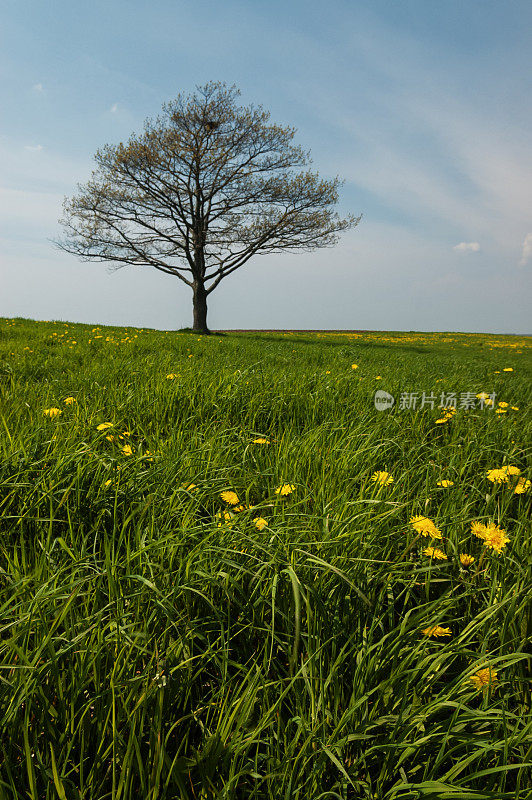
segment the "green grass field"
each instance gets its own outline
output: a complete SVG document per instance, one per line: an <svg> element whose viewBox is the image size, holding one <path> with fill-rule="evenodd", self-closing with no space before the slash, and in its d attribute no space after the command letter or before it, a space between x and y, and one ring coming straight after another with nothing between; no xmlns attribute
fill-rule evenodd
<svg viewBox="0 0 532 800"><path fill-rule="evenodd" d="M133 799L404 800L524 800L531 797L532 731L531 709L532 643L530 405L532 389L531 338L489 335L392 333L231 333L200 338L194 334L0 319L0 669L0 800ZM394 408L377 412L373 399L377 388L396 396ZM404 394L418 394L416 408L402 408ZM481 408L483 391L494 403Z"/></svg>

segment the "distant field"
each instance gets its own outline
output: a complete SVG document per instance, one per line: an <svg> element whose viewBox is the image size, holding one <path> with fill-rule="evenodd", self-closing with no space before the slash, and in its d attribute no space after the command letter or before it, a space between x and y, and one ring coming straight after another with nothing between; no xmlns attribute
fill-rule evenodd
<svg viewBox="0 0 532 800"><path fill-rule="evenodd" d="M351 800L529 800L532 757L531 449L532 337L483 334L346 331L229 331L223 336L0 318L0 800L104 799ZM394 396L393 406L379 412L373 400L377 389Z"/></svg>

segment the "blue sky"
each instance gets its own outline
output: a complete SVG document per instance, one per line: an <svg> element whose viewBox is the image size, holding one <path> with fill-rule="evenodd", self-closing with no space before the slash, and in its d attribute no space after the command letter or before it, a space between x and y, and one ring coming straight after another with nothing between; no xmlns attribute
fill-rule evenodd
<svg viewBox="0 0 532 800"><path fill-rule="evenodd" d="M150 268L125 267L114 273L105 264L83 262L54 248L50 240L59 238L62 201L90 176L95 149L141 131L145 118L159 115L163 103L213 79L238 84L240 106L260 105L272 114L269 121L298 128L293 142L312 152L312 168L325 178L342 177L338 212L364 215L358 227L341 235L338 245L309 253L257 256L222 283L210 297L209 323L212 328L333 328L512 332L531 333L532 211L532 2L473 0L466 2L319 0L234 0L68 1L4 0L0 56L2 121L0 125L0 315L173 329L191 324L191 292L181 281Z"/></svg>

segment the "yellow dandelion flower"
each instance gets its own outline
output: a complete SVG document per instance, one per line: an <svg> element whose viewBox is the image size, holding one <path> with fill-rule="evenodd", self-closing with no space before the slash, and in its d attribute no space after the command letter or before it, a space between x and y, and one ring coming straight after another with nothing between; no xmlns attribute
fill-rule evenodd
<svg viewBox="0 0 532 800"><path fill-rule="evenodd" d="M270 440L269 440L265 438L258 438L253 440L253 443L260 444L270 444Z"/></svg>
<svg viewBox="0 0 532 800"><path fill-rule="evenodd" d="M454 485L454 482L449 480L442 480L437 482L437 485L441 487L450 487Z"/></svg>
<svg viewBox="0 0 532 800"><path fill-rule="evenodd" d="M529 489L531 485L531 481L521 476L518 480L516 485L514 489L514 494L520 494L525 493Z"/></svg>
<svg viewBox="0 0 532 800"><path fill-rule="evenodd" d="M249 506L248 506L244 504L239 504L241 505L235 506L233 507L233 511L236 512L242 512L249 509Z"/></svg>
<svg viewBox="0 0 532 800"><path fill-rule="evenodd" d="M499 679L497 678L498 672L490 668L486 668L480 670L470 677L469 679L474 685L476 689L485 691L490 685L495 683Z"/></svg>
<svg viewBox="0 0 532 800"><path fill-rule="evenodd" d="M433 636L438 637L447 636L451 636L452 633L450 628L445 628L438 625L432 626L427 628L422 631L423 634L427 636Z"/></svg>
<svg viewBox="0 0 532 800"><path fill-rule="evenodd" d="M283 484L275 490L275 493L284 496L288 495L295 491L296 487L293 485L287 484Z"/></svg>
<svg viewBox="0 0 532 800"><path fill-rule="evenodd" d="M76 403L76 398L72 397L68 397L64 399L64 403L67 405L72 405L75 401Z"/></svg>
<svg viewBox="0 0 532 800"><path fill-rule="evenodd" d="M105 437L108 441L113 442L115 441L115 436L113 435L108 435Z"/></svg>
<svg viewBox="0 0 532 800"><path fill-rule="evenodd" d="M489 406L493 405L493 400L489 397L484 401L484 405Z"/></svg>
<svg viewBox="0 0 532 800"><path fill-rule="evenodd" d="M471 533L479 538L484 538L486 531L486 526L479 521L473 521L471 524Z"/></svg>
<svg viewBox="0 0 532 800"><path fill-rule="evenodd" d="M513 371L513 368L503 368L504 373L505 372L509 372Z"/></svg>
<svg viewBox="0 0 532 800"><path fill-rule="evenodd" d="M113 427L113 423L108 422L106 423L102 423L97 426L97 430L100 431L106 430L107 429L111 427Z"/></svg>
<svg viewBox="0 0 532 800"><path fill-rule="evenodd" d="M107 479L109 480L105 481L104 486L106 489L110 484L111 486L112 481L111 479Z"/></svg>
<svg viewBox="0 0 532 800"><path fill-rule="evenodd" d="M485 400L489 399L489 395L487 393L483 392L482 392L478 394L477 393L476 398Z"/></svg>
<svg viewBox="0 0 532 800"><path fill-rule="evenodd" d="M372 475L371 480L381 485L390 485L394 480L392 476L388 472L382 471L377 471Z"/></svg>
<svg viewBox="0 0 532 800"><path fill-rule="evenodd" d="M426 517L422 516L415 516L410 519L410 523L418 533L438 539L442 539L443 538L440 530L438 530L433 521Z"/></svg>
<svg viewBox="0 0 532 800"><path fill-rule="evenodd" d="M503 466L500 471L506 475L506 476L511 475L520 475L521 471L520 468L513 466Z"/></svg>
<svg viewBox="0 0 532 800"><path fill-rule="evenodd" d="M217 521L217 527L221 527L227 524L230 528L234 524L233 520L235 515L227 511L219 512L214 516Z"/></svg>
<svg viewBox="0 0 532 800"><path fill-rule="evenodd" d="M223 491L220 496L223 500L231 505L235 505L239 503L239 499L236 493L232 491Z"/></svg>
<svg viewBox="0 0 532 800"><path fill-rule="evenodd" d="M516 411L519 410L519 407L516 407L512 406L511 409L512 410Z"/></svg>
<svg viewBox="0 0 532 800"><path fill-rule="evenodd" d="M446 554L441 550L437 548L428 547L422 551L426 555L438 560L447 560Z"/></svg>
<svg viewBox="0 0 532 800"><path fill-rule="evenodd" d="M194 484L192 483L184 487L187 491L191 491L197 488L198 487Z"/></svg>
<svg viewBox="0 0 532 800"><path fill-rule="evenodd" d="M486 474L486 476L490 482L495 483L502 483L507 481L507 474L504 469L500 469L496 468L496 469L489 470Z"/></svg>
<svg viewBox="0 0 532 800"><path fill-rule="evenodd" d="M507 413L507 409L503 408L499 408L495 410L495 414L503 414Z"/></svg>
<svg viewBox="0 0 532 800"><path fill-rule="evenodd" d="M49 416L50 418L54 418L62 413L62 410L58 408L53 407L48 409L43 410L43 414Z"/></svg>
<svg viewBox="0 0 532 800"><path fill-rule="evenodd" d="M166 375L166 379L172 380L178 377L180 377L176 374L171 373Z"/></svg>
<svg viewBox="0 0 532 800"><path fill-rule="evenodd" d="M510 540L505 531L493 523L489 523L486 527L486 531L483 537L485 546L496 551L498 555Z"/></svg>
<svg viewBox="0 0 532 800"><path fill-rule="evenodd" d="M499 407L503 408L507 408L509 404L507 402L501 401L498 404Z"/></svg>
<svg viewBox="0 0 532 800"><path fill-rule="evenodd" d="M463 567L467 567L474 563L475 559L475 558L468 554L462 553L459 558L460 562Z"/></svg>
<svg viewBox="0 0 532 800"><path fill-rule="evenodd" d="M267 525L267 521L263 518L258 518L254 520L255 527L260 531L262 531Z"/></svg>
<svg viewBox="0 0 532 800"><path fill-rule="evenodd" d="M351 367L352 369L356 369L358 368L358 364L352 364Z"/></svg>
<svg viewBox="0 0 532 800"><path fill-rule="evenodd" d="M435 419L435 424L442 424L448 421L451 417L447 417L443 418L440 418L436 420Z"/></svg>
<svg viewBox="0 0 532 800"><path fill-rule="evenodd" d="M127 456L129 456L133 454L133 453L132 449L130 445L124 445L126 446L122 447L122 452Z"/></svg>

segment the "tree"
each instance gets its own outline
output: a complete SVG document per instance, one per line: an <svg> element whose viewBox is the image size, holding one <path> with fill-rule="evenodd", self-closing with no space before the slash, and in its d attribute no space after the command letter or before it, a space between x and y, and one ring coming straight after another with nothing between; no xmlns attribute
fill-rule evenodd
<svg viewBox="0 0 532 800"><path fill-rule="evenodd" d="M163 105L164 116L145 122L143 133L115 146L106 145L95 153L96 168L85 185L78 184L78 195L64 201L62 223L66 233L64 240L55 243L63 250L84 259L117 263L116 270L128 264L153 267L183 280L193 291L193 330L207 334L207 296L225 279L256 254L303 250L336 244L336 233L357 225L362 217L341 219L329 209L338 200L339 177L329 182L310 172L294 174L291 168L311 163L309 154L290 144L296 129L267 123L271 115L260 107L237 108L234 101L241 91L220 82L210 82L186 99L180 94L174 102Z"/></svg>

